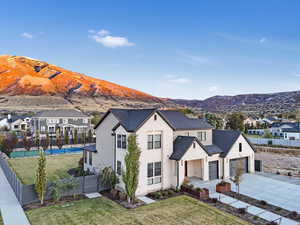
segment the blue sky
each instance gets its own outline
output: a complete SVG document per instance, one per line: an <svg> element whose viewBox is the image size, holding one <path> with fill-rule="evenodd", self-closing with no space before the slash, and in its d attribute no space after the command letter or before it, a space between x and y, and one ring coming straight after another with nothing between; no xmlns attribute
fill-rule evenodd
<svg viewBox="0 0 300 225"><path fill-rule="evenodd" d="M132 1L94 1L90 0L82 1L32 1L5 1L1 2L0 27L0 54L22 55L43 60L62 67L147 92L156 96L176 98L201 99L216 95L231 95L247 93L262 93L299 90L300 74L300 1L296 0L284 1L280 0L224 1L166 1L144 0Z"/></svg>

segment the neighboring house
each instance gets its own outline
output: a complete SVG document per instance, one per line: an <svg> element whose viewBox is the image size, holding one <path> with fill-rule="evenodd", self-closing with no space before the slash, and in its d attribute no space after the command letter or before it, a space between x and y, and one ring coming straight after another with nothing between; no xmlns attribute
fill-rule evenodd
<svg viewBox="0 0 300 225"><path fill-rule="evenodd" d="M269 126L270 126L274 123L278 121L278 118L276 117L264 117L266 118L259 119L259 121L258 122L263 124L264 123Z"/></svg>
<svg viewBox="0 0 300 225"><path fill-rule="evenodd" d="M294 128L288 128L282 129L284 139L287 140L300 140L300 127L296 127Z"/></svg>
<svg viewBox="0 0 300 225"><path fill-rule="evenodd" d="M71 135L73 133L77 130L78 134L83 133L87 133L91 129L92 129L90 117L82 113L81 111L72 109L65 110L50 110L38 112L35 116L32 117L32 128L34 135L38 132L42 134L48 133L54 136L58 130L64 134L67 133Z"/></svg>
<svg viewBox="0 0 300 225"><path fill-rule="evenodd" d="M269 129L270 133L274 136L279 136L283 137L284 136L283 131L283 129L289 129L298 128L300 125L300 123L284 122L285 123L277 122L275 123L273 123L271 127Z"/></svg>
<svg viewBox="0 0 300 225"><path fill-rule="evenodd" d="M121 177L122 170L126 170L124 158L126 154L128 136L132 134L137 135L137 142L141 151L140 160L139 181L136 195L144 195L153 191L175 187L180 187L186 177L191 177L200 179L204 181L232 177L235 173L235 169L240 163L244 168L244 172L254 172L254 149L244 135L237 131L213 130L211 126L205 120L199 119L192 119L177 111L150 109L110 109L95 127L96 131L96 144L85 149L84 154L84 169L99 172L106 167L111 166L116 172L122 181L118 184L118 188L124 189L124 184Z"/></svg>
<svg viewBox="0 0 300 225"><path fill-rule="evenodd" d="M31 117L27 116L22 116L12 115L8 114L7 117L0 119L0 128L2 128L2 129L6 127L8 130L18 132L24 132L31 129Z"/></svg>
<svg viewBox="0 0 300 225"><path fill-rule="evenodd" d="M244 125L247 125L252 127L256 127L257 123L258 122L256 118L250 117L246 118L244 121Z"/></svg>

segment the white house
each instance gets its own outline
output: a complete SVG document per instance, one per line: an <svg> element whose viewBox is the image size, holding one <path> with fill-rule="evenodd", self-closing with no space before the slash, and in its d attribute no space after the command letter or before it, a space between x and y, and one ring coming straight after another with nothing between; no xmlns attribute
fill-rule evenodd
<svg viewBox="0 0 300 225"><path fill-rule="evenodd" d="M296 128L297 129L300 125L300 123L284 122L285 123L278 122L277 123L273 123L271 127L269 129L270 133L274 136L282 136L280 137L284 136L284 134L283 130L286 129L292 129Z"/></svg>
<svg viewBox="0 0 300 225"><path fill-rule="evenodd" d="M299 127L297 128L290 128L282 129L283 135L285 140L300 140L300 129Z"/></svg>
<svg viewBox="0 0 300 225"><path fill-rule="evenodd" d="M96 126L96 145L86 148L84 152L85 157L84 164L85 170L100 171L104 168L110 166L115 170L121 179L121 171L126 169L124 159L127 147L127 139L129 135L133 134L137 135L137 143L141 149L140 163L139 182L136 195L144 195L150 192L171 187L179 187L183 182L185 177L191 177L200 179L205 181L223 178L228 178L234 175L236 166L242 164L245 172L254 172L254 149L242 133L235 131L213 130L211 126L205 120L199 119L192 119L177 111L150 109L110 109ZM121 181L117 188L124 189L124 184L120 178Z"/></svg>
<svg viewBox="0 0 300 225"><path fill-rule="evenodd" d="M18 132L19 131L24 132L31 129L31 124L30 126L31 121L31 117L27 116L22 116L12 115L8 114L7 117L0 119L0 128L4 129L5 127L10 130Z"/></svg>

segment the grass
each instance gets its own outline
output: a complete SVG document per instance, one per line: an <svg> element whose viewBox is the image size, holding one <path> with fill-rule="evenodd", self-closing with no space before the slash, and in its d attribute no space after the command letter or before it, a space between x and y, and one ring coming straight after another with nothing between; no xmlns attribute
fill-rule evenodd
<svg viewBox="0 0 300 225"><path fill-rule="evenodd" d="M87 199L74 202L66 206L59 205L30 210L26 212L29 219L32 225L62 225L66 224L71 225L112 225L131 224L148 225L152 224L159 225L201 225L250 225L250 224L242 220L196 200L187 196L180 196L158 202L132 210L127 210L114 202L104 197L95 199Z"/></svg>
<svg viewBox="0 0 300 225"><path fill-rule="evenodd" d="M56 175L61 176L66 175L69 169L74 168L78 166L78 162L82 155L80 154L66 154L64 155L52 155L46 156L47 164L47 172L48 180L50 181L54 179ZM22 182L24 184L33 184L35 179L35 175L38 161L38 157L31 157L29 158L13 158L8 161L10 165Z"/></svg>

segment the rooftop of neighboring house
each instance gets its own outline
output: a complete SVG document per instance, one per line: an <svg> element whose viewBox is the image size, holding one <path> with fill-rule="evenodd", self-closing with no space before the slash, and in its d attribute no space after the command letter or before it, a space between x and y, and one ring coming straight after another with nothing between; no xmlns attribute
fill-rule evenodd
<svg viewBox="0 0 300 225"><path fill-rule="evenodd" d="M96 126L95 128L97 128L104 118L111 112L119 121L119 122L115 129L120 125L124 127L128 132L134 132L149 118L156 112L166 121L173 130L189 130L212 129L213 127L208 123L207 123L205 119L200 119L190 118L186 116L182 113L177 111L171 110L146 109L145 109L110 109L104 116Z"/></svg>
<svg viewBox="0 0 300 225"><path fill-rule="evenodd" d="M38 112L34 117L45 117L49 118L57 117L61 118L65 117L69 118L76 117L76 118L81 117L89 117L80 111L73 109L60 109L58 110L47 110Z"/></svg>
<svg viewBox="0 0 300 225"><path fill-rule="evenodd" d="M9 117L6 118L8 118L8 122L11 123L12 123L20 119L23 120L27 118L31 118L29 116L25 116L11 115L9 119Z"/></svg>
<svg viewBox="0 0 300 225"><path fill-rule="evenodd" d="M273 123L271 127L272 128L279 128L283 126L289 126L291 128L298 128L300 127L300 123L298 122L292 123L294 122L275 122L277 123Z"/></svg>
<svg viewBox="0 0 300 225"><path fill-rule="evenodd" d="M292 133L300 133L300 127L295 127L297 128L286 128L282 129L283 132Z"/></svg>

